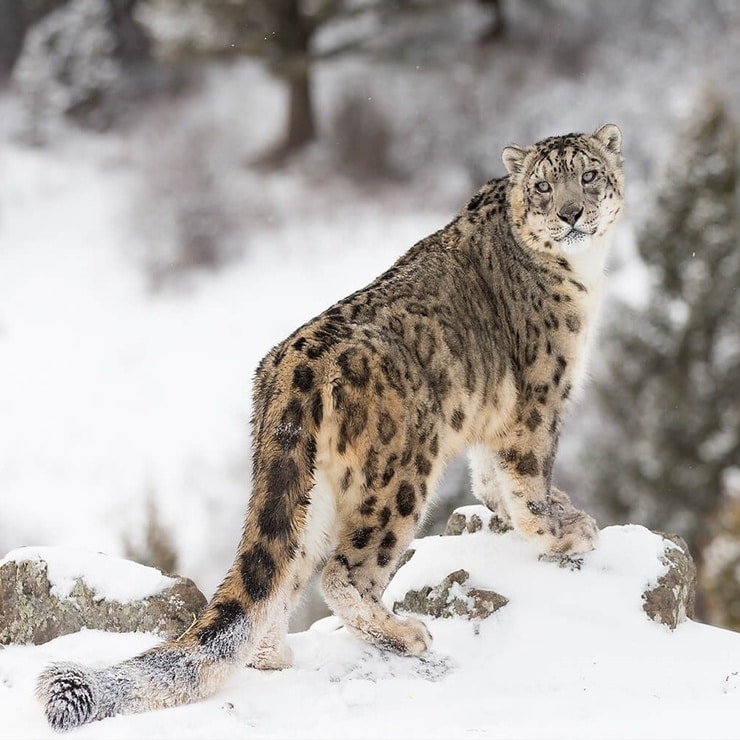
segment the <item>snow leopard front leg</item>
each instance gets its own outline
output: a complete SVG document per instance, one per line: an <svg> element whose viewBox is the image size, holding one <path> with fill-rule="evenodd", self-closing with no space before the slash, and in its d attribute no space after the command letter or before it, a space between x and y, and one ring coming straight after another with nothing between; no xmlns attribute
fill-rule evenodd
<svg viewBox="0 0 740 740"><path fill-rule="evenodd" d="M559 556L584 553L594 549L598 538L598 526L591 516L573 507L567 494L551 486L551 477L558 435L551 429L530 424L514 425L500 444L485 450L477 450L471 458L473 473L473 493L500 516L504 509L512 526L538 545L543 554Z"/></svg>

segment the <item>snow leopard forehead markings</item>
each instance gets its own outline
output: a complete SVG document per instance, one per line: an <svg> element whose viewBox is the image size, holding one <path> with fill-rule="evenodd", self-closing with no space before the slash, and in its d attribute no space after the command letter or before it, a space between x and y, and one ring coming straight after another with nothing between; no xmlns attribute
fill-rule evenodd
<svg viewBox="0 0 740 740"><path fill-rule="evenodd" d="M604 166L604 162L593 150L588 138L582 135L571 134L566 137L551 137L535 144L534 148L536 155L532 162L531 171L537 171L547 165L553 169L555 173L565 176L569 175L587 163L597 166Z"/></svg>

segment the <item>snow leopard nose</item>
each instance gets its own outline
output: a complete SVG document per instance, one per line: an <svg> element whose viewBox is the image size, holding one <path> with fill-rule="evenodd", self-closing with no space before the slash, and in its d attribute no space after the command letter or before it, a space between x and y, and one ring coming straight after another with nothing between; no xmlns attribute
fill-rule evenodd
<svg viewBox="0 0 740 740"><path fill-rule="evenodd" d="M575 203L568 203L558 210L558 217L563 221L567 223L571 226L574 226L582 214L583 212L583 206Z"/></svg>

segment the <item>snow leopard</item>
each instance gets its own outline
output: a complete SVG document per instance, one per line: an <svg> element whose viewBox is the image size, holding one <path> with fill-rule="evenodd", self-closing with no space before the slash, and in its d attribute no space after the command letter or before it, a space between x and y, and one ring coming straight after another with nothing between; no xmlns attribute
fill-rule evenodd
<svg viewBox="0 0 740 740"><path fill-rule="evenodd" d="M622 136L618 126L607 123L592 134L555 135L528 146L505 146L502 156L507 175L487 182L449 224L417 243L378 278L303 325L269 352L256 369L253 388L251 495L234 563L198 619L180 635L112 667L93 668L73 663L52 664L38 677L37 692L51 727L61 732L104 717L196 702L214 693L236 670L287 668L292 658L286 639L288 619L312 573L322 568L321 584L327 603L349 631L379 647L404 656L420 656L433 642L422 620L395 615L381 600L392 571L412 540L447 461L465 449L469 452L473 494L547 557L575 556L595 548L599 530L593 518L572 505L568 495L552 485L552 471L564 413L585 380L587 355L593 339L608 247L623 207Z"/></svg>

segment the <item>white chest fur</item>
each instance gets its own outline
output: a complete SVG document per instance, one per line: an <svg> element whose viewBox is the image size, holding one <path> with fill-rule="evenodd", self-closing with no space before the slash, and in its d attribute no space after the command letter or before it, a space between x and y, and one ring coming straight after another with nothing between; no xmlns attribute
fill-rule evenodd
<svg viewBox="0 0 740 740"><path fill-rule="evenodd" d="M589 248L578 254L569 256L568 260L574 271L577 280L586 287L588 292L579 294L578 299L581 305L584 324L574 362L572 378L573 396L577 398L581 393L588 378L588 366L591 349L597 334L599 313L602 300L605 265L610 241L610 237L607 235L593 238Z"/></svg>

